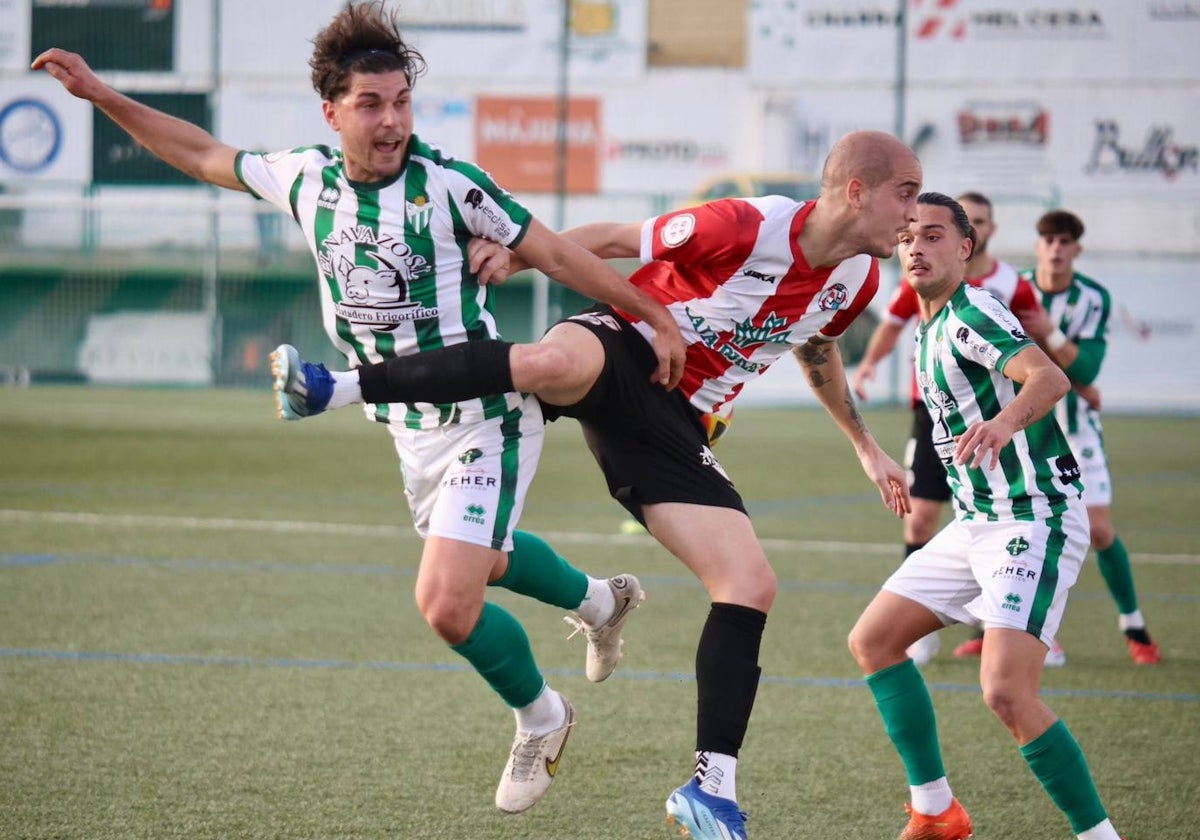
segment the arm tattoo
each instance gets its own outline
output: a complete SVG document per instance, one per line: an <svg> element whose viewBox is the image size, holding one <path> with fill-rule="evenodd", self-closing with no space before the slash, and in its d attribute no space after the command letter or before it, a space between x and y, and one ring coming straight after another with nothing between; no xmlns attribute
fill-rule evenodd
<svg viewBox="0 0 1200 840"><path fill-rule="evenodd" d="M825 364L829 361L828 350L823 344L815 344L810 342L793 349L794 354L801 364L808 366L820 366Z"/></svg>
<svg viewBox="0 0 1200 840"><path fill-rule="evenodd" d="M805 370L812 388L817 389L822 387L832 380L817 368L829 363L829 351L827 343L810 341L793 349L793 353Z"/></svg>
<svg viewBox="0 0 1200 840"><path fill-rule="evenodd" d="M867 432L867 427L863 418L857 407L852 395L848 391L845 400L848 410L848 416L855 429L860 432Z"/></svg>

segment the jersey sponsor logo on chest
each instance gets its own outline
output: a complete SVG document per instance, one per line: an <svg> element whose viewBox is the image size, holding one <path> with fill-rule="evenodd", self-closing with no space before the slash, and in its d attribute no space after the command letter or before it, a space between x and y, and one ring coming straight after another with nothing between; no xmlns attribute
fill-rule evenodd
<svg viewBox="0 0 1200 840"><path fill-rule="evenodd" d="M720 332L712 326L705 316L685 307L685 312L703 344L716 352L733 365L749 372L757 372L770 363L756 362L748 360L755 350L768 343L786 344L791 333L787 319L770 311L757 326L750 317L733 325L733 331Z"/></svg>
<svg viewBox="0 0 1200 840"><path fill-rule="evenodd" d="M336 284L338 293L333 304L339 317L352 323L366 324L387 330L407 321L439 317L439 310L409 299L410 283L427 276L433 269L426 257L418 254L403 240L387 234L379 234L369 226L355 225L336 230L322 241L318 259L319 267L326 280Z"/></svg>

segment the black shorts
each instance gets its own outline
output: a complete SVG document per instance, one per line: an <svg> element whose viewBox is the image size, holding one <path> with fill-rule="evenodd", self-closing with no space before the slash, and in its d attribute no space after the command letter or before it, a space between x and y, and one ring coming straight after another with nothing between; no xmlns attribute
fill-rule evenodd
<svg viewBox="0 0 1200 840"><path fill-rule="evenodd" d="M604 345L605 365L594 386L581 401L571 406L542 405L547 421L563 416L579 419L587 442L606 479L610 494L643 524L642 505L673 502L730 508L745 512L744 502L712 453L698 412L679 389L669 391L649 380L658 362L650 344L628 323L607 306L597 306L563 320L588 328Z"/></svg>
<svg viewBox="0 0 1200 840"><path fill-rule="evenodd" d="M952 498L945 467L937 454L932 442L933 423L931 416L925 406L921 405L913 410L914 418L912 428L912 436L906 449L906 466L911 472L910 494L914 497L939 502L949 502Z"/></svg>

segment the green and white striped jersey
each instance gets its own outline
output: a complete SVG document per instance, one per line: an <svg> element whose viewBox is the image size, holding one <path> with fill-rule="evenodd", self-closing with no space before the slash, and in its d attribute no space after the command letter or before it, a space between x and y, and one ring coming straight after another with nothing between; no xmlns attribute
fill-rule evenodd
<svg viewBox="0 0 1200 840"><path fill-rule="evenodd" d="M494 316L491 286L481 286L468 267L467 244L472 236L483 236L511 247L520 242L531 224L532 215L476 165L454 159L413 134L404 166L394 179L364 185L347 180L341 149L317 145L268 154L239 152L235 173L252 193L294 216L316 260L324 326L331 340L352 367L467 341L500 337ZM444 405L422 403L367 406L368 417L413 428L431 428L450 422L471 422L503 414L521 403L520 394L508 394Z"/></svg>
<svg viewBox="0 0 1200 840"><path fill-rule="evenodd" d="M959 519L995 519L1040 520L1065 509L1069 498L1082 493L1079 469L1064 435L1052 413L1017 432L1001 452L997 469L987 469L990 459L977 469L953 463L956 441L972 424L994 418L1017 395L1019 384L1003 376L1003 368L1014 355L1032 344L1011 312L989 293L963 283L932 321L920 324L917 331L916 371L918 388L933 420L933 445L946 467Z"/></svg>
<svg viewBox="0 0 1200 840"><path fill-rule="evenodd" d="M1034 269L1022 272L1022 276L1029 280L1042 306L1048 313L1050 319L1066 336L1080 347L1080 352L1098 355L1097 368L1101 365L1107 348L1108 323L1111 311L1111 298L1107 289L1094 280L1077 272L1073 274L1071 282L1063 291L1047 293L1036 286ZM1099 422L1089 418L1090 406L1072 389L1055 410L1068 435Z"/></svg>

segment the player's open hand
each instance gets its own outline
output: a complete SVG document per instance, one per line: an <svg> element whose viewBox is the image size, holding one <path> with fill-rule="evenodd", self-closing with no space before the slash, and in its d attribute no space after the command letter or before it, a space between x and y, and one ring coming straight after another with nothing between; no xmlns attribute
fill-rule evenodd
<svg viewBox="0 0 1200 840"><path fill-rule="evenodd" d="M472 237L467 245L468 266L471 273L477 276L478 282L482 285L500 285L511 275L511 252L503 245L482 237Z"/></svg>
<svg viewBox="0 0 1200 840"><path fill-rule="evenodd" d="M890 457L872 441L870 449L860 453L860 462L867 476L875 483L881 494L881 499L885 507L900 518L911 512L911 503L906 472L903 467Z"/></svg>
<svg viewBox="0 0 1200 840"><path fill-rule="evenodd" d="M106 88L82 57L77 54L57 48L51 48L40 54L30 65L33 70L44 70L61 83L64 88L72 95L85 100L94 101Z"/></svg>
<svg viewBox="0 0 1200 840"><path fill-rule="evenodd" d="M984 469L993 470L998 466L1001 451L1011 440L1015 431L997 417L991 420L972 424L963 435L958 438L954 458L955 463L978 469L990 456L989 464Z"/></svg>

